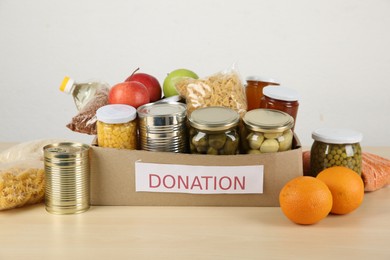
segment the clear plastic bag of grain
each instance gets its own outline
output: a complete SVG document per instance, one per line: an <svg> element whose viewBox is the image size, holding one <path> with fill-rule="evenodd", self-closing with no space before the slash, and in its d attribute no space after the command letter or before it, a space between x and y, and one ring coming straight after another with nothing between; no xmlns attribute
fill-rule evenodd
<svg viewBox="0 0 390 260"><path fill-rule="evenodd" d="M40 202L44 199L45 189L45 179L43 157L42 147L53 142L57 142L60 140L39 140L22 143L14 146L0 153L0 210L5 210L24 206Z"/></svg>
<svg viewBox="0 0 390 260"><path fill-rule="evenodd" d="M79 111L66 126L72 131L92 135L97 135L97 129L96 122L97 124L96 113L97 109L108 104L108 97L109 89L107 85L97 85L94 94L91 98Z"/></svg>
<svg viewBox="0 0 390 260"><path fill-rule="evenodd" d="M189 116L194 110L205 107L216 106L220 106L230 108L238 112L242 118L247 110L247 104L244 87L242 83L241 78L238 72L234 67L227 70L219 72L210 76L200 79L184 78L176 83L175 86L180 96L185 98L187 106L187 112Z"/></svg>

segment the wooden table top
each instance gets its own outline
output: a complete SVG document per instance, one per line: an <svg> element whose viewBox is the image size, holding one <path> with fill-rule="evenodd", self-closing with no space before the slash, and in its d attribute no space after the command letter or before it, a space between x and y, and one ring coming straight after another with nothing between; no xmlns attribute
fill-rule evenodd
<svg viewBox="0 0 390 260"><path fill-rule="evenodd" d="M305 226L294 224L287 219L278 207L146 207L94 206L85 213L74 215L54 215L45 211L44 203L0 212L0 259L155 259L329 259L390 259L390 185L378 191L366 193L363 203L356 211L344 216L331 215L315 225ZM363 150L390 158L390 147L371 147ZM1 143L0 150L7 148L11 144Z"/></svg>

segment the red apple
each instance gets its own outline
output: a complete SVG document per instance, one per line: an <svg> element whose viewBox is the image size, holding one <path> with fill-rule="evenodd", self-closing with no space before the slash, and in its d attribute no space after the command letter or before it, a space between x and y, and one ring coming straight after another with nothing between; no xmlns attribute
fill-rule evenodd
<svg viewBox="0 0 390 260"><path fill-rule="evenodd" d="M135 107L133 108L137 108L140 106L150 102L149 92L145 86L141 83L134 81L119 83L115 85L111 88L109 92L108 99L109 104L125 104Z"/></svg>
<svg viewBox="0 0 390 260"><path fill-rule="evenodd" d="M151 75L144 73L135 73L137 70L134 73L126 79L125 82L132 81L140 82L141 83L148 89L150 98L150 101L153 102L161 99L162 91L161 85L160 84L156 78Z"/></svg>

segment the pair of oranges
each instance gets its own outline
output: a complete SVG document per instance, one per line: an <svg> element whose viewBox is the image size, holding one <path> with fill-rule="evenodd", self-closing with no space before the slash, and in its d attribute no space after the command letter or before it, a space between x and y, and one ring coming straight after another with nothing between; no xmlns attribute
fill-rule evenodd
<svg viewBox="0 0 390 260"><path fill-rule="evenodd" d="M348 168L340 166L335 166L324 170L318 174L316 178L314 177L303 176L295 178L288 182L282 189L279 195L280 206L284 214L292 221L298 224L313 224L325 218L329 213L338 214L348 214L360 206L363 200L364 194L364 184L360 175Z"/></svg>

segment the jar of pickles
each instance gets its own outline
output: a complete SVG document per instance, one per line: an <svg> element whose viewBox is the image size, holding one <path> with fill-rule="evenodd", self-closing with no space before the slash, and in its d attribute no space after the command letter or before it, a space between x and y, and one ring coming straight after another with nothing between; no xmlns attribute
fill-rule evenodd
<svg viewBox="0 0 390 260"><path fill-rule="evenodd" d="M288 88L280 86L281 87L268 86L263 89L263 95L260 102L260 108L274 109L282 111L287 113L294 118L294 124L296 122L299 105L299 99L300 97L298 92L293 89Z"/></svg>
<svg viewBox="0 0 390 260"><path fill-rule="evenodd" d="M260 105L260 101L263 95L263 89L265 86L272 85L279 85L279 82L275 79L256 76L250 76L246 78L247 83L245 88L247 101L248 105L248 111L259 108Z"/></svg>
<svg viewBox="0 0 390 260"><path fill-rule="evenodd" d="M215 106L211 107L207 107L198 109L192 112L189 118L190 130L190 141L189 139L191 153L196 154L225 155L233 155L239 153L239 135L237 129L240 117L237 112L229 108Z"/></svg>
<svg viewBox="0 0 390 260"><path fill-rule="evenodd" d="M97 123L97 130L98 146L103 147L117 148L126 149L137 149L137 133L136 110L133 106L118 104L113 104L111 105L107 105L100 108L96 111Z"/></svg>
<svg viewBox="0 0 390 260"><path fill-rule="evenodd" d="M281 111L269 109L256 109L246 113L243 119L245 127L245 134L244 132L245 139L242 143L244 152L250 154L254 154L278 152L286 151L292 149L293 133L291 129L294 123L294 119L286 113Z"/></svg>
<svg viewBox="0 0 390 260"><path fill-rule="evenodd" d="M311 134L314 141L311 148L310 165L311 170L310 175L314 177L324 169L334 166L343 166L352 169L360 175L361 174L362 158L362 153L360 143L363 137L363 135L359 132L347 129L327 128L321 128L316 130Z"/></svg>

